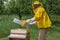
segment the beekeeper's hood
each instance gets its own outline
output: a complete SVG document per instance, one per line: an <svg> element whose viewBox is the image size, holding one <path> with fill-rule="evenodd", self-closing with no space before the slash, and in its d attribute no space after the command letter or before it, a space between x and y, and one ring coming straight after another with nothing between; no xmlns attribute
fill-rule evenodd
<svg viewBox="0 0 60 40"><path fill-rule="evenodd" d="M38 1L35 1L32 5L33 9L34 7L34 5L39 4L40 4L41 7L42 5L42 3Z"/></svg>

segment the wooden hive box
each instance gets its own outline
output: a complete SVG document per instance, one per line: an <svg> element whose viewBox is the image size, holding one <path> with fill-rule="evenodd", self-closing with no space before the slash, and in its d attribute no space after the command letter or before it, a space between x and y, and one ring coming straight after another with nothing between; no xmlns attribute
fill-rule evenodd
<svg viewBox="0 0 60 40"><path fill-rule="evenodd" d="M30 34L29 30L25 29L12 29L10 35L8 36L9 40L30 40Z"/></svg>

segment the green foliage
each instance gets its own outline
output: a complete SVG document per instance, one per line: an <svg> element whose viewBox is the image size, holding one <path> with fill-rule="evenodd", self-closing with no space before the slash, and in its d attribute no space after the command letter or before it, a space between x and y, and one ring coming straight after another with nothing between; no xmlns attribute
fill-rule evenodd
<svg viewBox="0 0 60 40"><path fill-rule="evenodd" d="M59 6L60 2L59 4L60 1L56 0L44 0L42 1L43 3L45 8L49 14L53 14L51 13L56 14L60 14L59 11L60 10Z"/></svg>
<svg viewBox="0 0 60 40"><path fill-rule="evenodd" d="M4 13L4 9L3 0L0 0L0 15Z"/></svg>
<svg viewBox="0 0 60 40"><path fill-rule="evenodd" d="M21 16L24 15L29 15L33 13L32 8L32 3L37 0L11 0L10 1L6 0L0 0L0 7L1 11L0 9L0 14L9 14L7 15L13 14L17 14ZM59 12L60 8L60 0L39 0L37 1L41 1L42 2L44 7L49 14L53 14L51 13L56 14L60 14ZM4 1L8 3L5 5L8 5L4 7L3 3L4 5L3 1L4 3ZM6 8L5 9L5 7L6 7Z"/></svg>

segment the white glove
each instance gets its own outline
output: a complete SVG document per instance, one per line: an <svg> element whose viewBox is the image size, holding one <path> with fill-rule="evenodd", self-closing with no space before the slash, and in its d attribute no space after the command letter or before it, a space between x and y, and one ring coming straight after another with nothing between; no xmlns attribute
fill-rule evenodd
<svg viewBox="0 0 60 40"><path fill-rule="evenodd" d="M33 22L28 24L33 25L31 24L36 24L36 21Z"/></svg>
<svg viewBox="0 0 60 40"><path fill-rule="evenodd" d="M29 19L33 22L34 20L35 22L35 18L34 18Z"/></svg>
<svg viewBox="0 0 60 40"><path fill-rule="evenodd" d="M32 19L28 19L25 21L29 24L35 24L36 23L35 18L30 18Z"/></svg>

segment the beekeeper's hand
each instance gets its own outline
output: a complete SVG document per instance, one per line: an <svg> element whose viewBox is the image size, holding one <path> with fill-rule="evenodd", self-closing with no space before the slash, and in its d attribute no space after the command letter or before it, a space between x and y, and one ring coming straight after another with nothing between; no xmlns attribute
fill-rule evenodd
<svg viewBox="0 0 60 40"><path fill-rule="evenodd" d="M26 20L22 20L21 26L23 27L27 25L27 24Z"/></svg>
<svg viewBox="0 0 60 40"><path fill-rule="evenodd" d="M30 18L32 19L28 19L25 21L29 24L34 22L35 20L35 18Z"/></svg>

